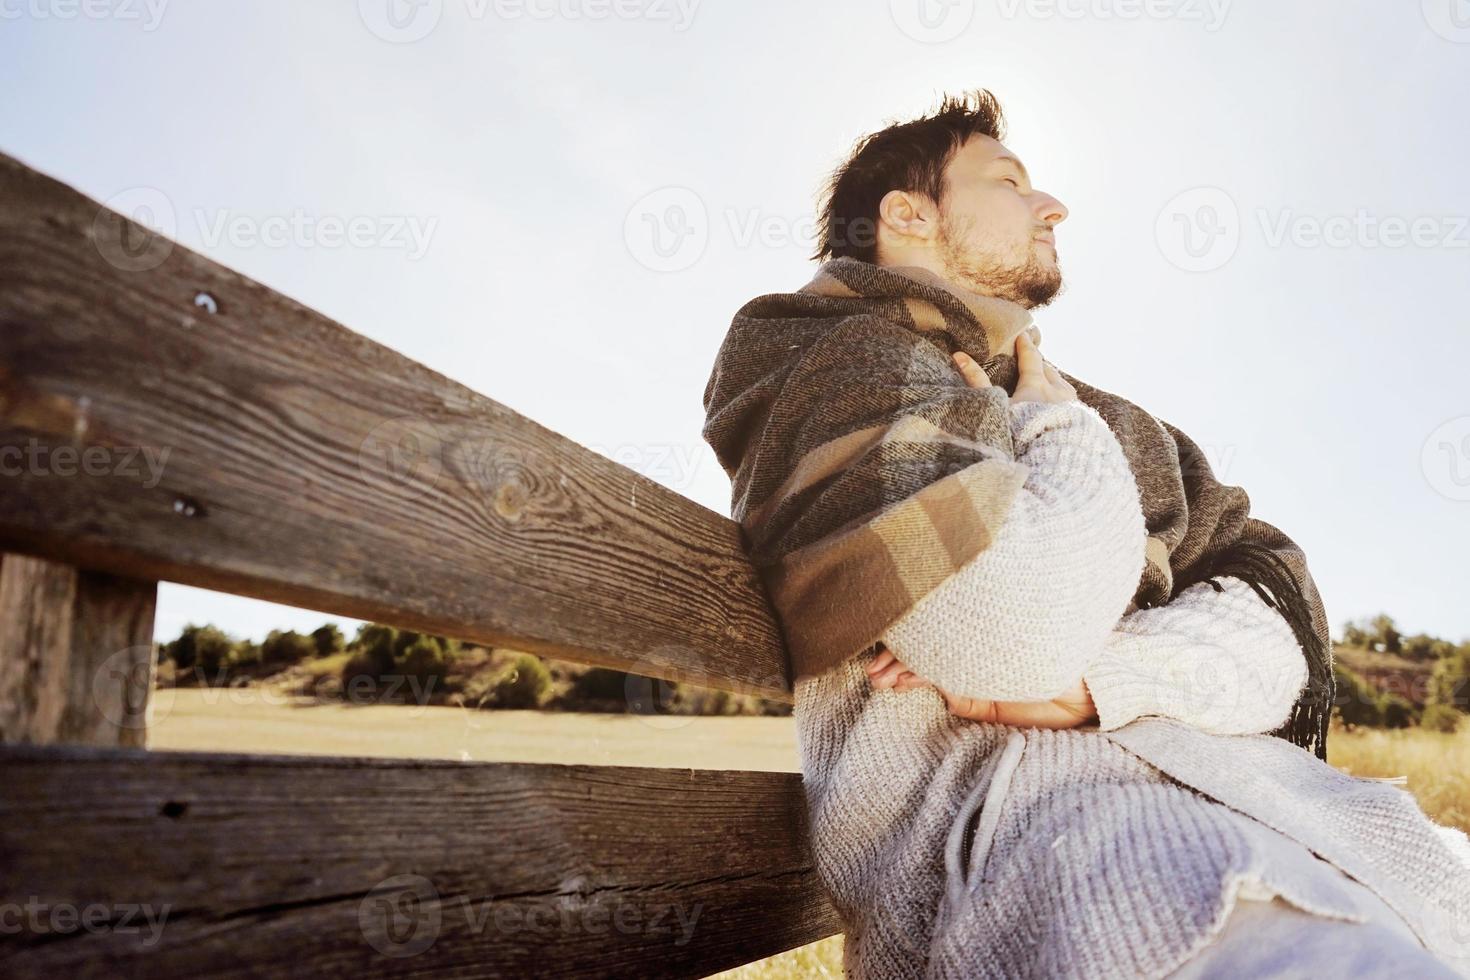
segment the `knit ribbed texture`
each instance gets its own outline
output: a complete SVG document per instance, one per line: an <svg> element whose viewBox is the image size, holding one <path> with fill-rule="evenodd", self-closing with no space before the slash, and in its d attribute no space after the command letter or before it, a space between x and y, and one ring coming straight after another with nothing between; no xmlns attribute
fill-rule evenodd
<svg viewBox="0 0 1470 980"><path fill-rule="evenodd" d="M1017 729L954 718L936 689L874 690L864 670L870 651L795 685L797 731L818 871L848 926L845 966L854 977L1165 977L1220 931L1238 895L1276 895L1309 912L1356 922L1367 918L1360 900L1314 852L1378 893L1443 958L1465 953L1470 931L1457 932L1456 907L1470 917L1470 869L1404 790L1346 776L1283 740L1260 734L1220 735L1206 729L1268 729L1287 714L1306 667L1288 668L1292 630L1251 587L1229 578L1187 587L1169 604L1118 617L1142 560L1137 496L1102 436L1107 430L1086 406L1018 403L1011 410L1019 460L1030 469L1017 512L989 549L918 604L887 635L896 655L927 680L942 678L977 697L1048 697L1079 675L1087 678L1110 731ZM1028 645L1029 629L1067 643Z"/></svg>
<svg viewBox="0 0 1470 980"><path fill-rule="evenodd" d="M988 549L930 593L882 636L887 647L916 673L955 695L1002 700L1049 700L1077 682L1126 607L1143 570L1146 533L1137 488L1119 444L1098 412L1081 402L1050 403L1012 402L1009 409L1016 455L1030 470L1005 522Z"/></svg>
<svg viewBox="0 0 1470 980"><path fill-rule="evenodd" d="M1248 582L1223 576L1217 585L1202 582L1185 589L1167 605L1137 611L1125 617L1112 632L1101 653L1083 675L1096 706L1102 730L1116 729L1143 715L1153 713L1184 720L1206 732L1240 734L1271 731L1286 722L1309 673L1294 632L1276 609L1265 604Z"/></svg>

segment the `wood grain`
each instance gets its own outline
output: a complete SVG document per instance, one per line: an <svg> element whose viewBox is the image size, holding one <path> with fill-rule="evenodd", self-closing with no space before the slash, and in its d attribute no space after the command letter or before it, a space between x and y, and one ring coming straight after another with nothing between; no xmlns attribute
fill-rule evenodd
<svg viewBox="0 0 1470 980"><path fill-rule="evenodd" d="M69 743L99 746L146 746L146 713L154 669L152 638L156 583L79 570L74 567L20 555L8 555L0 565L0 743Z"/></svg>
<svg viewBox="0 0 1470 980"><path fill-rule="evenodd" d="M0 975L29 976L701 976L821 938L842 928L812 869L800 778L797 774L546 765L271 757L15 746L0 748L0 907L37 907L20 932L0 929Z"/></svg>
<svg viewBox="0 0 1470 980"><path fill-rule="evenodd" d="M0 155L0 452L12 451L0 503L0 547L134 578L169 580L665 678L790 701L790 683L780 633L732 522L267 288L151 233L61 184Z"/></svg>

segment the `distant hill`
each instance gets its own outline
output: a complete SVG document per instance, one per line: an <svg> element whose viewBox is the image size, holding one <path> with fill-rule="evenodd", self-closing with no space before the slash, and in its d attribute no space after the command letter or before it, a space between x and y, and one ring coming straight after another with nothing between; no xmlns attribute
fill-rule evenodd
<svg viewBox="0 0 1470 980"><path fill-rule="evenodd" d="M1414 660L1401 655L1344 644L1334 643L1333 651L1336 662L1352 671L1382 693L1393 694L1408 700L1416 709L1424 709L1429 699L1431 677L1435 664L1435 660Z"/></svg>

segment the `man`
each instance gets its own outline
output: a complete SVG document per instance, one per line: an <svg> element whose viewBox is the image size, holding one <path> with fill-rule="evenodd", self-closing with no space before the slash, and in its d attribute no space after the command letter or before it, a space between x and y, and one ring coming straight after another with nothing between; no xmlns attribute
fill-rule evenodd
<svg viewBox="0 0 1470 980"><path fill-rule="evenodd" d="M1300 549L1276 528L1251 516L1244 490L1219 484L1191 439L1126 400L1072 378L1042 358L1030 312L1060 292L1056 229L1068 213L1004 146L1001 107L985 91L862 139L826 189L817 277L797 292L761 295L737 312L705 391L706 437L733 480L733 511L782 622L793 667L799 742L817 866L847 924L847 972L863 976L1105 976L1278 975L1295 955L1313 972L1377 976L1391 957L1398 968L1450 976L1442 962L1470 953L1446 923L1470 903L1470 841L1432 825L1403 790L1342 775L1322 762L1332 690L1326 616ZM1241 943L1253 927L1275 930L1276 943Z"/></svg>
<svg viewBox="0 0 1470 980"><path fill-rule="evenodd" d="M1031 309L1048 305L1063 287L1055 230L1069 211L1054 196L1033 187L1025 165L994 136L981 129L952 154L940 188L931 179L921 192L891 189L875 173L865 181L846 181L844 207L862 211L880 191L875 220L864 222L859 215L848 223L850 229L873 229L867 240L859 233L846 242L829 233L818 251L817 259L847 255L886 266L924 269L974 292L1009 300ZM953 712L966 717L1000 724L1069 727L1096 719L1096 709L1084 680L1080 676L1061 696L1046 702L1003 702L944 694ZM907 690L926 682L885 651L867 666L874 687ZM1026 334L1018 336L1018 369L1037 363L1036 386L1056 384L1064 396L1075 397L1075 392L1036 351ZM978 387L989 384L988 377L967 353L955 353L956 366L969 384ZM836 197L830 197L824 223L830 228L841 224ZM1024 400L1029 394L1025 388L1011 394L1012 400ZM997 106L994 123L989 128L998 128L1000 114Z"/></svg>

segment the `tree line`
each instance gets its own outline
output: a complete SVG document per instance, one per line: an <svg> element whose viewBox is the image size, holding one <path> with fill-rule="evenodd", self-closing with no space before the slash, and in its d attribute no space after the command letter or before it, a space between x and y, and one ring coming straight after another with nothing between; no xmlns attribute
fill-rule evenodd
<svg viewBox="0 0 1470 980"><path fill-rule="evenodd" d="M222 686L246 684L276 677L294 669L297 693L357 702L447 704L484 708L696 714L791 714L790 704L633 675L619 670L566 663L519 651L468 647L455 639L373 623L363 624L349 640L336 624L328 623L309 633L274 630L261 643L235 639L213 625L187 625L175 640L157 646L159 664L168 666L168 682L180 686ZM1455 643L1426 634L1403 635L1389 615L1345 623L1334 667L1337 684L1334 714L1344 725L1395 728L1418 726L1438 731L1456 732L1470 709L1470 642Z"/></svg>

